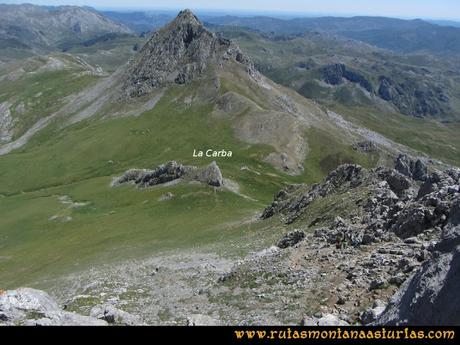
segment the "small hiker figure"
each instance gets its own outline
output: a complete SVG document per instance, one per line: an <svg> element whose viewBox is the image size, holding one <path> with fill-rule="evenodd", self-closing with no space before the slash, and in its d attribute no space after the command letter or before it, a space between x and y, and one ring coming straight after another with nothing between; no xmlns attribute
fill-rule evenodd
<svg viewBox="0 0 460 345"><path fill-rule="evenodd" d="M342 234L342 244L341 248L342 250L346 248L348 244L348 236L346 234Z"/></svg>
<svg viewBox="0 0 460 345"><path fill-rule="evenodd" d="M337 234L336 236L336 240L335 245L337 250L341 249L341 243L342 241L341 234Z"/></svg>

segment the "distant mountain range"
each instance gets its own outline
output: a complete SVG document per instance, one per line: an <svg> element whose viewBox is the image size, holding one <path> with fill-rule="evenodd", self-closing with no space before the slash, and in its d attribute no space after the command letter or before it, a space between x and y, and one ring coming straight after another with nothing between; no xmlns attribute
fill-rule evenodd
<svg viewBox="0 0 460 345"><path fill-rule="evenodd" d="M437 25L419 19L413 20L408 20L380 17L360 17L342 18L336 17L302 18L285 20L268 17L247 17L225 16L223 17L205 18L206 22L221 25L227 25L240 26L255 29L261 32L280 34L300 34L310 31L335 34L361 41L383 48L405 53L422 52L427 52L435 54L443 54L460 53L460 28Z"/></svg>
<svg viewBox="0 0 460 345"><path fill-rule="evenodd" d="M460 27L460 21L444 20L425 20L430 23L439 25L443 26Z"/></svg>
<svg viewBox="0 0 460 345"><path fill-rule="evenodd" d="M175 17L171 14L161 13L153 13L138 11L140 12L126 12L106 11L102 11L101 13L112 20L121 23L132 30L140 34L144 32L147 32L155 30L163 26L169 22Z"/></svg>
<svg viewBox="0 0 460 345"><path fill-rule="evenodd" d="M283 19L266 16L245 17L228 15L224 16L212 16L204 14L199 17L207 25L211 24L249 28L265 33L280 35L296 35L308 32L318 32L338 35L368 43L378 47L402 53L427 52L433 54L460 54L460 23L453 21L432 20L432 21L418 19L412 20L406 20L393 18L364 16L350 17L322 17ZM132 12L102 12L113 20L122 23L138 33L154 30L172 20L173 15L166 13Z"/></svg>
<svg viewBox="0 0 460 345"><path fill-rule="evenodd" d="M102 15L93 9L86 7L66 6L50 7L46 7L27 4L21 5L8 5L0 4L0 47L4 49L12 48L29 50L44 51L59 49L64 49L70 45L92 39L96 37L109 34L132 34L131 30L122 24L117 23Z"/></svg>
<svg viewBox="0 0 460 345"><path fill-rule="evenodd" d="M408 20L380 17L367 17L363 16L346 18L336 17L326 17L283 19L265 16L244 17L240 16L214 16L205 13L199 17L207 26L214 25L234 26L254 29L262 33L278 35L301 35L307 32L316 32L339 35L343 37L361 41L382 48L402 53L460 54L460 23L449 21L440 21ZM174 19L174 14L166 12L153 12L143 11L127 12L105 11L98 12L92 8L70 6L48 7L25 4L26 5L0 5L0 46L21 49L33 49L56 48L64 50L74 45L109 33L119 35L136 33L140 34L156 30Z"/></svg>

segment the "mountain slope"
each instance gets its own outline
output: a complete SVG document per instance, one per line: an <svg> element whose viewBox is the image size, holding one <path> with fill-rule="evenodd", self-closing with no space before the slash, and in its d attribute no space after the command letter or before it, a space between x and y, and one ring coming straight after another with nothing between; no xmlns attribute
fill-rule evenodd
<svg viewBox="0 0 460 345"><path fill-rule="evenodd" d="M77 44L86 40L109 33L118 34L132 34L131 30L120 24L114 22L90 8L71 6L45 7L27 4L19 5L10 5L0 4L0 41L2 49L11 49L11 48L42 51L47 51L57 49L63 49L73 44Z"/></svg>
<svg viewBox="0 0 460 345"><path fill-rule="evenodd" d="M139 34L150 32L162 27L170 22L175 17L173 13L158 13L136 12L127 12L105 11L100 12L105 16L119 23L123 24L132 30Z"/></svg>
<svg viewBox="0 0 460 345"><path fill-rule="evenodd" d="M265 35L248 29L220 26L215 26L213 30L236 41L253 60L258 69L273 80L297 91L301 94L347 117L351 121L378 132L394 140L426 153L432 157L442 159L454 164L459 164L460 145L454 133L458 130L459 80L459 66L455 59L437 58L427 55L414 55L396 54L376 48L366 44L332 35L313 33L300 36L287 36ZM387 79L391 81L389 89L385 89ZM385 90L395 97L386 97Z"/></svg>
<svg viewBox="0 0 460 345"><path fill-rule="evenodd" d="M27 60L34 62L33 68L20 70L18 65L1 72L0 78L17 80L16 88L35 91L27 79L42 75L41 67L59 64L66 78L77 78L88 70L94 72L87 84L58 96L56 89L49 89L57 97L50 102L66 101L29 122L7 144L0 147L0 247L0 278L6 289L26 285L47 289L69 310L85 315L93 314L93 306L111 302L143 317L147 323L168 324L207 322L236 323L321 323L333 318L337 322L372 322L365 312L376 296L386 300L409 275L404 266L416 270L429 255L425 243L435 238L444 224L458 218L451 210L458 195L459 171L432 172L436 167L426 156L414 161L401 154L397 160L397 171L375 165L393 165L393 158L401 152L420 154L341 117L349 110L336 107L336 113L261 75L243 51L233 42L205 29L191 12L183 10L173 22L155 34L131 60L111 75L70 54L56 54L49 59ZM147 188L126 184L114 187L113 179L136 167L143 177L156 178L164 163L175 160L182 163L166 165L199 170L215 160L222 173L223 185L217 188L194 180L176 179ZM351 234L354 246L338 252L331 243L339 233ZM232 152L232 155L196 156L194 151ZM10 89L2 100L7 103L15 95ZM365 167L346 164L329 173L341 163L359 163ZM337 314L315 318L319 311ZM3 109L17 109L11 102ZM58 76L46 75L60 84ZM294 228L300 231L281 236ZM197 308L205 315L195 315Z"/></svg>
<svg viewBox="0 0 460 345"><path fill-rule="evenodd" d="M351 125L294 92L276 84L253 69L251 61L232 43L204 29L191 13L185 11L165 29L153 37L131 62L111 75L101 75L86 88L73 95L65 105L29 127L31 131L1 147L0 168L0 205L2 220L4 257L8 265L4 265L0 274L9 286L28 283L37 285L40 277L58 275L76 265L81 268L108 258L113 250L118 250L117 259L146 255L158 250L220 242L238 238L246 233L245 221L271 199L273 192L287 183L303 181L316 182L338 164L356 162L368 167L385 162L405 148ZM151 168L172 159L186 165L203 167L215 159L228 183L218 192L208 186L183 184L149 189L141 192L129 186L115 189L110 187L110 180L131 168ZM232 151L232 157L194 157L193 151ZM376 140L376 149L371 152L356 151L352 145L363 140ZM168 57L168 65L152 63L160 57ZM162 194L171 193L175 196L169 201L160 201ZM69 197L76 206L60 201L63 196ZM151 47L160 37L163 47ZM21 275L14 274L17 267L24 267ZM138 87L142 92L127 92ZM176 77L185 72L185 79Z"/></svg>

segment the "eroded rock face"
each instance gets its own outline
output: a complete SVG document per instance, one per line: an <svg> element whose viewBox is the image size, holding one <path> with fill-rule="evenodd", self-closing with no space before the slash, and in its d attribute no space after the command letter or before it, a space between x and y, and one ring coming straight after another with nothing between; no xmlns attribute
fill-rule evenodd
<svg viewBox="0 0 460 345"><path fill-rule="evenodd" d="M414 237L428 230L439 234L444 227L449 216L455 206L455 200L459 198L460 173L454 169L448 169L442 172L435 172L427 176L425 182L420 186L418 181L426 170L426 166L420 167L421 162L408 159L407 156L399 156L396 162L398 170L381 167L369 170L356 165L345 164L340 166L329 174L323 182L309 186L301 185L293 186L279 192L275 197L273 202L263 212L261 218L265 219L280 214L286 224L294 223L307 211L312 203L319 202L322 198L329 197L345 199L350 195L356 193L361 194L365 197L356 201L354 214L348 214L338 221L331 221L328 226L316 230L316 236L321 237L332 243L337 235L345 235L352 244L367 244L395 235L403 239ZM315 225L320 219L309 225Z"/></svg>
<svg viewBox="0 0 460 345"><path fill-rule="evenodd" d="M411 78L407 78L405 82L401 83L397 83L390 78L385 76L379 76L379 83L376 94L382 99L391 103L403 114L421 117L448 113L450 111L449 98L447 94L438 86L430 86L419 82Z"/></svg>
<svg viewBox="0 0 460 345"><path fill-rule="evenodd" d="M407 324L414 325L460 325L460 293L460 246L460 226L446 229L439 244L435 248L436 250L432 258L424 263L419 271L414 274L391 299L389 305L374 324L403 325Z"/></svg>
<svg viewBox="0 0 460 345"><path fill-rule="evenodd" d="M251 61L235 44L228 40L220 37L206 29L193 13L189 10L184 10L179 13L175 20L160 30L155 32L130 64L128 71L128 77L123 89L126 96L133 97L145 94L152 90L172 83L183 84L202 76L210 65L218 66L230 60L245 66L249 74L253 76L257 73Z"/></svg>
<svg viewBox="0 0 460 345"><path fill-rule="evenodd" d="M425 164L419 159L415 160L412 159L408 156L404 154L400 154L397 158L395 164L395 169L399 172L404 175L412 178L419 181L425 181L427 178L427 168Z"/></svg>
<svg viewBox="0 0 460 345"><path fill-rule="evenodd" d="M48 294L43 291L29 288L20 288L16 290L9 290L0 294L0 325L92 325L107 325L107 322L92 317L80 315L75 313L64 311L59 306Z"/></svg>
<svg viewBox="0 0 460 345"><path fill-rule="evenodd" d="M330 64L332 65L327 65L321 68L320 72L324 81L332 85L338 85L342 84L343 80L345 79L353 83L357 83L358 84L369 92L372 92L373 90L372 84L361 74L348 68L343 64Z"/></svg>
<svg viewBox="0 0 460 345"><path fill-rule="evenodd" d="M200 170L200 169L194 166L185 166L175 161L171 161L163 164L152 170L142 169L129 169L122 175L114 179L112 183L113 187L128 183L134 184L140 188L144 188L157 185L163 184L181 179L201 182L215 187L219 187L223 186L223 178L220 170L215 161L214 161L205 168Z"/></svg>

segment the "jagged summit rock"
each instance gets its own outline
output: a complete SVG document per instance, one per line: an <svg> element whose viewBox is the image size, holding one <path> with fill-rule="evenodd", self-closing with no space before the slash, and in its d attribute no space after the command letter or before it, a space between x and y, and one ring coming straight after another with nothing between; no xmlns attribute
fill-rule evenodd
<svg viewBox="0 0 460 345"><path fill-rule="evenodd" d="M220 37L205 28L195 15L189 10L182 10L173 21L161 29L155 32L136 57L132 60L128 69L128 77L123 88L125 95L129 97L139 96L147 93L153 89L174 83L182 84L200 77L210 65L220 66L225 62L231 60L243 64L251 75L256 74L253 64L240 50L234 43L229 40Z"/></svg>

